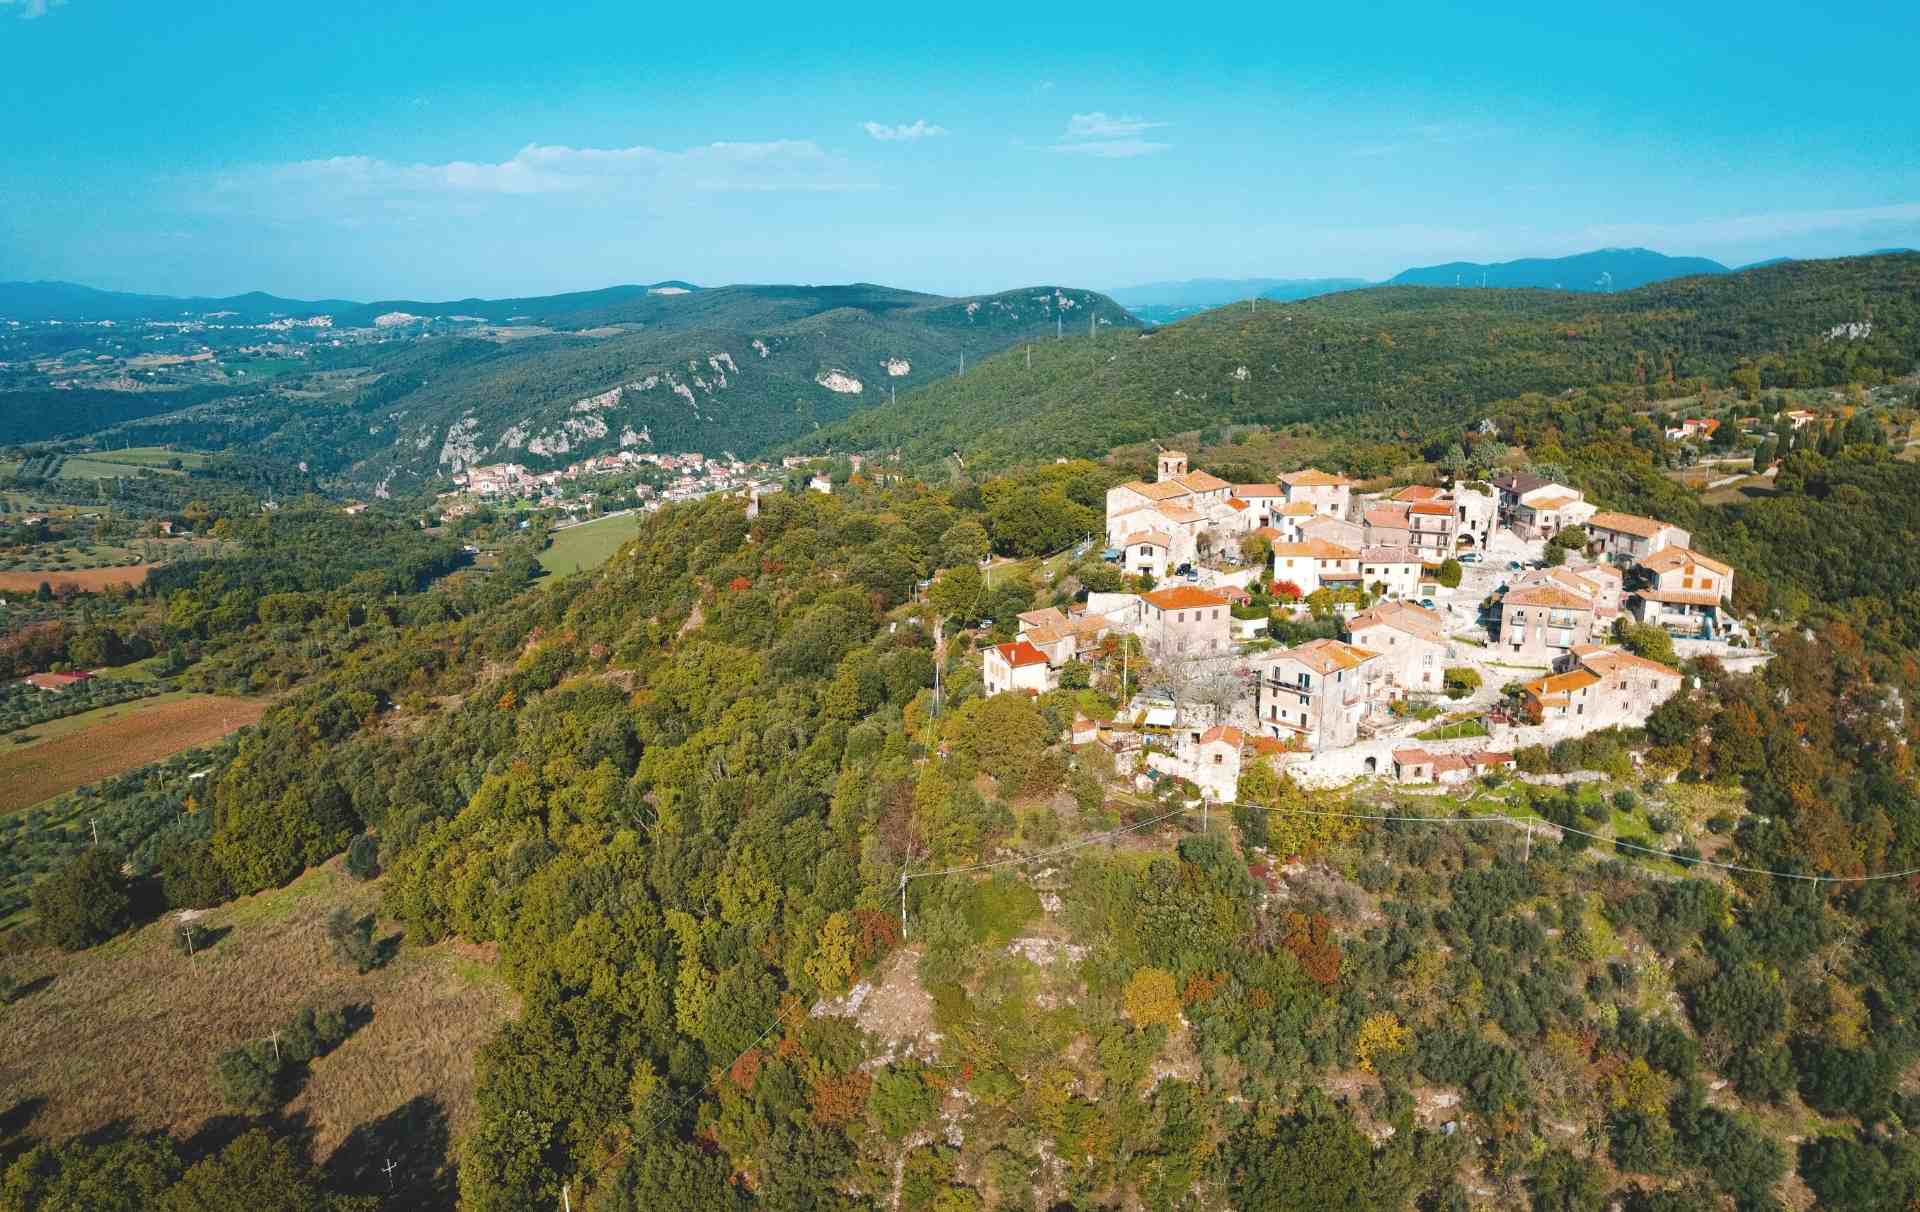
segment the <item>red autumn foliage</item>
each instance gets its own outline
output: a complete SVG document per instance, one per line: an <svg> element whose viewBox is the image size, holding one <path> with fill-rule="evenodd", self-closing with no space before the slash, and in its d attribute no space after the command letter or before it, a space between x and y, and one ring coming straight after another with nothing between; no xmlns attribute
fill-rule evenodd
<svg viewBox="0 0 1920 1212"><path fill-rule="evenodd" d="M1286 916L1282 944L1298 959L1309 978L1323 986L1329 986L1338 979L1342 956L1339 946L1333 941L1331 925L1323 915L1315 914L1310 916L1290 911Z"/></svg>
<svg viewBox="0 0 1920 1212"><path fill-rule="evenodd" d="M729 582L728 586L729 590L736 592L744 591L751 588L752 582L744 576L737 576Z"/></svg>
<svg viewBox="0 0 1920 1212"><path fill-rule="evenodd" d="M762 1066L764 1054L757 1048L750 1048L739 1057L729 1069L729 1076L737 1088L743 1091L751 1089Z"/></svg>
<svg viewBox="0 0 1920 1212"><path fill-rule="evenodd" d="M1301 587L1291 581L1274 581L1270 587L1270 596L1287 601L1297 601L1304 597Z"/></svg>
<svg viewBox="0 0 1920 1212"><path fill-rule="evenodd" d="M815 1123L823 1127L836 1127L852 1122L864 1113L872 1082L871 1074L856 1070L842 1075L823 1075L812 1082L810 1090L811 1117Z"/></svg>
<svg viewBox="0 0 1920 1212"><path fill-rule="evenodd" d="M858 959L863 964L894 947L900 940L899 922L896 916L889 912L877 910L855 910L853 914L857 930Z"/></svg>

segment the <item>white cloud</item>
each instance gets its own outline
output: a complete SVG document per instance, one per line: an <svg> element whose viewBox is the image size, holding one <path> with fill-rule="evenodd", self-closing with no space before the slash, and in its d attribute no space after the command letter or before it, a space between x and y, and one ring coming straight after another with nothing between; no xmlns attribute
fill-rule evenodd
<svg viewBox="0 0 1920 1212"><path fill-rule="evenodd" d="M755 142L715 142L675 152L642 145L622 148L579 148L562 145L529 145L504 161L397 162L361 154L234 169L199 182L203 202L219 210L316 212L350 222L352 212L372 206L392 213L515 197L560 196L590 201L656 204L699 193L844 192L879 188L848 177L845 163L809 139Z"/></svg>
<svg viewBox="0 0 1920 1212"><path fill-rule="evenodd" d="M1088 138L1099 139L1136 136L1148 130L1163 127L1167 123L1147 121L1131 116L1111 116L1103 112L1097 111L1091 113L1071 115L1066 132L1067 138Z"/></svg>
<svg viewBox="0 0 1920 1212"><path fill-rule="evenodd" d="M1130 158L1154 154L1169 149L1168 143L1131 139L1065 142L1052 145L1054 151L1105 158Z"/></svg>
<svg viewBox="0 0 1920 1212"><path fill-rule="evenodd" d="M0 7L19 8L19 18L25 20L35 19L46 15L51 9L64 6L67 0L0 0Z"/></svg>
<svg viewBox="0 0 1920 1212"><path fill-rule="evenodd" d="M928 123L924 118L909 124L890 125L873 121L864 122L863 128L872 138L882 141L915 141L922 138L943 136L949 133L947 129L938 125Z"/></svg>

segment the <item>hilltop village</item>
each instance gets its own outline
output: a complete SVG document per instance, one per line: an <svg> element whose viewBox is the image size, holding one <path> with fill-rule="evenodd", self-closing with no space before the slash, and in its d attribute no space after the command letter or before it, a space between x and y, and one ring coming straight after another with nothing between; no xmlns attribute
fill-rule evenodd
<svg viewBox="0 0 1920 1212"><path fill-rule="evenodd" d="M1683 684L1677 661L1706 652L1744 669L1764 661L1731 611L1734 569L1691 548L1689 532L1662 520L1603 510L1573 486L1526 474L1360 494L1350 480L1307 467L1266 483L1229 483L1170 449L1159 453L1155 478L1118 484L1106 492L1104 558L1122 572L1129 588L1018 615L1016 638L981 648L985 692L1038 694L1084 682L1094 668L1118 677L1127 702L1112 720L1078 720L1075 744L1100 744L1144 787L1164 775L1190 779L1204 798L1230 803L1249 763L1264 762L1306 784L1330 785L1370 776L1407 784L1452 784L1515 764L1515 751L1643 722ZM1275 634L1318 622L1324 634L1289 645Z"/></svg>

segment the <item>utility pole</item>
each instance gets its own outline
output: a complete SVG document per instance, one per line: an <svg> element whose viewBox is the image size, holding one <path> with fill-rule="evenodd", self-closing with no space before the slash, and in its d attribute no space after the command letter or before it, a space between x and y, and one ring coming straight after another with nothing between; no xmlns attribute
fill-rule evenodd
<svg viewBox="0 0 1920 1212"><path fill-rule="evenodd" d="M1025 350L1026 368L1029 372L1031 369L1031 343L1028 343Z"/></svg>
<svg viewBox="0 0 1920 1212"><path fill-rule="evenodd" d="M90 824L92 828L92 845L97 848L99 844L97 818L90 818Z"/></svg>
<svg viewBox="0 0 1920 1212"><path fill-rule="evenodd" d="M1531 839L1533 831L1533 820L1529 816L1527 826L1526 845L1523 863L1530 863L1530 859Z"/></svg>
<svg viewBox="0 0 1920 1212"><path fill-rule="evenodd" d="M390 1188L390 1192L395 1189L395 1181L393 1177L393 1173L397 1166L389 1156L383 1169L389 1178Z"/></svg>
<svg viewBox="0 0 1920 1212"><path fill-rule="evenodd" d="M907 874L904 865L899 883L901 902L901 929L902 939L906 938L908 930L907 919Z"/></svg>
<svg viewBox="0 0 1920 1212"><path fill-rule="evenodd" d="M563 1185L563 1212L570 1212L570 1182Z"/></svg>
<svg viewBox="0 0 1920 1212"><path fill-rule="evenodd" d="M960 375L964 376L965 370L965 358L964 353L961 353L960 358Z"/></svg>
<svg viewBox="0 0 1920 1212"><path fill-rule="evenodd" d="M278 1043L278 1037L280 1033L276 1030L271 1036L276 1064L280 1062L280 1053Z"/></svg>
<svg viewBox="0 0 1920 1212"><path fill-rule="evenodd" d="M193 944L193 931L191 923L182 926L182 932L185 938L189 951L190 959L197 959Z"/></svg>
<svg viewBox="0 0 1920 1212"><path fill-rule="evenodd" d="M1063 329L1061 317L1057 313L1056 318L1056 340L1060 339L1063 335Z"/></svg>

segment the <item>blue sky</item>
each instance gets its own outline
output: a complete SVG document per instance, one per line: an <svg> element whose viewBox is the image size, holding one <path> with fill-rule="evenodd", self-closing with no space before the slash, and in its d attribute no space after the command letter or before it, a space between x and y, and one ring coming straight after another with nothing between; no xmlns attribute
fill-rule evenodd
<svg viewBox="0 0 1920 1212"><path fill-rule="evenodd" d="M698 282L863 280L960 293L1051 283L1101 288L1195 276L1384 276L1414 263L1560 254L1629 243L1738 263L1778 255L1829 255L1920 241L1920 8L1911 3L1448 6L1440 3L1130 9L1119 5L707 5L339 0L314 6L100 0L0 0L0 103L8 116L0 167L0 279L52 277L153 292L433 298L533 293L680 277Z"/></svg>

